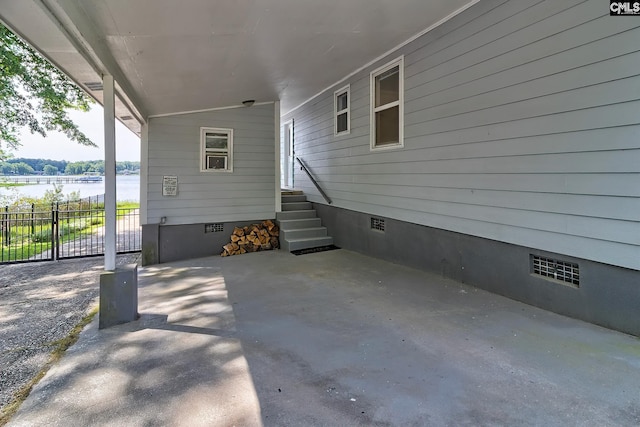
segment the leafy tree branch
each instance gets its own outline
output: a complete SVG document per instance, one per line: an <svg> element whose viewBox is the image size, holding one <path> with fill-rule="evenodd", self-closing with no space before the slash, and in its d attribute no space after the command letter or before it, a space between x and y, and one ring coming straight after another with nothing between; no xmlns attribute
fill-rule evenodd
<svg viewBox="0 0 640 427"><path fill-rule="evenodd" d="M26 127L32 132L45 136L50 131L58 131L63 133L71 140L83 145L96 146L78 127L68 116L68 110L88 111L92 102L85 92L42 56L0 23L0 157L1 159L3 145L7 148L14 148L20 145L18 137L21 128Z"/></svg>

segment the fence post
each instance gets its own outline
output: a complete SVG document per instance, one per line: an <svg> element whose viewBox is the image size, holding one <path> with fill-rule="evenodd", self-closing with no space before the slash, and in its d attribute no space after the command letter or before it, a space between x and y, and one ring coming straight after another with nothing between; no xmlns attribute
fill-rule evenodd
<svg viewBox="0 0 640 427"><path fill-rule="evenodd" d="M6 213L3 213L3 219L0 224L0 240L2 244L2 245L6 245L5 232L7 221L8 219ZM9 211L8 210L8 206L5 207L5 212Z"/></svg>
<svg viewBox="0 0 640 427"><path fill-rule="evenodd" d="M5 208L5 220L3 225L3 229L4 239L5 246L10 246L11 241L10 237L10 221L9 208L7 205Z"/></svg>
<svg viewBox="0 0 640 427"><path fill-rule="evenodd" d="M52 201L51 206L51 245L50 260L54 260L55 258L56 246L57 245L56 240L57 233L56 226L57 221L56 220L56 213L54 209L54 205Z"/></svg>
<svg viewBox="0 0 640 427"><path fill-rule="evenodd" d="M55 218L54 222L55 226L55 260L59 260L60 258L60 254L59 223L59 204L60 203L56 202L55 209Z"/></svg>
<svg viewBox="0 0 640 427"><path fill-rule="evenodd" d="M35 232L35 214L34 203L32 203L31 206L31 234L33 235Z"/></svg>

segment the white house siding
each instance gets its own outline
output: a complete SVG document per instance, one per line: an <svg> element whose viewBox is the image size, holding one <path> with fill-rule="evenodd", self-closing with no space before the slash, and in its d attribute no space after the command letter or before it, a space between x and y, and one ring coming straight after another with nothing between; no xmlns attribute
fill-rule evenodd
<svg viewBox="0 0 640 427"><path fill-rule="evenodd" d="M168 225L189 224L211 222L227 222L250 221L275 217L275 183L274 104L248 107L154 118L149 120L148 139L148 191L147 224L159 223L161 217L166 217ZM233 128L233 172L200 172L200 127ZM177 197L162 196L162 180L165 175L177 175L179 188Z"/></svg>
<svg viewBox="0 0 640 427"><path fill-rule="evenodd" d="M463 13L284 116L283 121L295 119L295 154L304 159L337 207L640 270L640 42L640 17L609 17L608 3L597 0L579 1L483 0ZM371 153L369 146L369 71L403 54L405 59L405 148ZM333 136L333 90L351 83L351 134L338 137ZM296 168L295 184L315 203L325 203L306 176Z"/></svg>

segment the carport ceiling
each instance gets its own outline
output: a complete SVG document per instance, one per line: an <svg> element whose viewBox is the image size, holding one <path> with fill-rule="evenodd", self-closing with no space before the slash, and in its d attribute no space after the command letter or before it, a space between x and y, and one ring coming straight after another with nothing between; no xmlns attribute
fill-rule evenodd
<svg viewBox="0 0 640 427"><path fill-rule="evenodd" d="M367 63L470 3L469 0L151 0L28 0L47 12L47 17L74 39L73 44L87 47L115 77L120 87L143 115L148 116L206 109L235 105L246 99L265 101L282 100L282 111L289 110ZM77 80L86 79L86 66L51 53L57 64ZM17 28L28 40L30 33L40 31L36 20L33 29ZM26 0L0 0L0 4L9 3L18 8ZM3 18L11 25L11 16Z"/></svg>

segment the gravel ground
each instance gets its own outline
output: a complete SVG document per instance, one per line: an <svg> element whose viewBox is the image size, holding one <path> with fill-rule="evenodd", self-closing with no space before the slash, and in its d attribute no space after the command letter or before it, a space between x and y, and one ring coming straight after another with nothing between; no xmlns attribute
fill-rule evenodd
<svg viewBox="0 0 640 427"><path fill-rule="evenodd" d="M33 378L46 363L52 349L51 342L64 338L83 317L96 305L99 292L99 276L103 269L103 257L59 261L6 265L0 266L0 408L8 404L17 390ZM118 265L137 262L139 254L118 255Z"/></svg>

